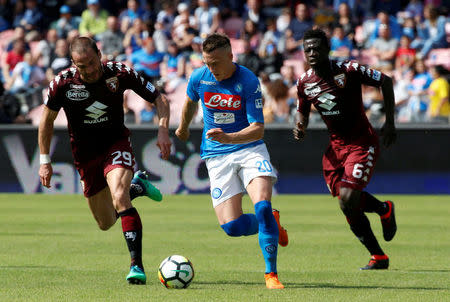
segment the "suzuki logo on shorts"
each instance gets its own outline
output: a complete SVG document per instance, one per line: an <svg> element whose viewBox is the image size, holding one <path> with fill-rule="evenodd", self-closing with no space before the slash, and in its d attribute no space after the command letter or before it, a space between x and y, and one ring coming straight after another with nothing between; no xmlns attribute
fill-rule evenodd
<svg viewBox="0 0 450 302"><path fill-rule="evenodd" d="M205 92L204 97L204 101L205 105L207 108L223 110L232 110L236 111L241 109L241 96L237 95L230 95L226 94L209 92Z"/></svg>
<svg viewBox="0 0 450 302"><path fill-rule="evenodd" d="M86 109L86 110L91 113L85 115L93 119L97 119L106 113L106 111L102 110L107 108L107 106L97 101L94 102L94 103L87 108Z"/></svg>

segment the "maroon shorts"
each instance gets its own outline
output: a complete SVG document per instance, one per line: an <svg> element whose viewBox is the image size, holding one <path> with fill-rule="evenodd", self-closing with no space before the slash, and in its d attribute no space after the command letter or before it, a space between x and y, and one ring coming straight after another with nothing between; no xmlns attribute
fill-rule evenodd
<svg viewBox="0 0 450 302"><path fill-rule="evenodd" d="M97 156L92 160L85 162L80 162L75 159L75 165L79 173L84 194L85 197L91 197L99 192L107 186L106 177L107 173L116 168L125 168L134 171L135 160L129 139L128 137L117 141L104 153Z"/></svg>
<svg viewBox="0 0 450 302"><path fill-rule="evenodd" d="M333 196L339 196L339 189L341 186L351 188L355 190L362 191L368 184L373 173L376 161L379 155L379 145L377 140L369 144L338 146L334 146L330 144L322 159L323 172L325 180L330 191Z"/></svg>

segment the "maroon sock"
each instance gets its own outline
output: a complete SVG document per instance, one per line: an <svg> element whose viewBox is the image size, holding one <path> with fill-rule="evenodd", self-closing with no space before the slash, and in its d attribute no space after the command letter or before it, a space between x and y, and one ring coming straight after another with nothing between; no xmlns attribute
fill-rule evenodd
<svg viewBox="0 0 450 302"><path fill-rule="evenodd" d="M121 217L122 227L123 233L130 253L131 259L131 266L137 265L143 270L142 257L142 226L140 217L136 209L132 207L117 214Z"/></svg>

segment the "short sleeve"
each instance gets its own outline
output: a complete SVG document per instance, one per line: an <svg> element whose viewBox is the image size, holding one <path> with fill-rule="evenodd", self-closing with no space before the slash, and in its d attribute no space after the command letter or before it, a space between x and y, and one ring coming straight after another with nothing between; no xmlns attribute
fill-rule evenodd
<svg viewBox="0 0 450 302"><path fill-rule="evenodd" d="M122 72L121 77L125 85L125 89L130 89L139 95L145 100L149 102L154 103L160 94L154 85L149 81L138 74L135 70L128 67L125 67L124 71Z"/></svg>
<svg viewBox="0 0 450 302"><path fill-rule="evenodd" d="M195 70L191 75L189 80L186 93L191 100L197 102L200 98L198 90L199 74L199 70Z"/></svg>
<svg viewBox="0 0 450 302"><path fill-rule="evenodd" d="M59 111L62 106L62 99L59 95L59 83L61 80L59 75L57 75L49 84L47 91L47 97L44 101L44 104L50 109L55 111Z"/></svg>
<svg viewBox="0 0 450 302"><path fill-rule="evenodd" d="M246 91L245 98L246 109L247 115L247 119L249 123L264 123L263 108L263 104L261 90L261 86L258 79L253 74L253 79L249 82L248 86L243 89Z"/></svg>

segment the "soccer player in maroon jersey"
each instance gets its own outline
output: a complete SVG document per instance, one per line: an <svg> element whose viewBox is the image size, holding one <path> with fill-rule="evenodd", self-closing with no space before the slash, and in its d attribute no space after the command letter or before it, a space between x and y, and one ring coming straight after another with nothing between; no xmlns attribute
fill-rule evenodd
<svg viewBox="0 0 450 302"><path fill-rule="evenodd" d="M38 140L40 151L40 163L39 176L43 186L51 187L52 167L50 157L50 147L53 134L53 124L60 108L64 109L68 122L68 129L75 166L79 172L85 196L93 215L101 230L108 230L121 216L122 227L131 257L131 267L126 279L133 284L146 284L146 277L142 261L142 226L139 214L130 201L138 196L147 196L157 201L162 200L162 195L148 180L145 174L139 171L133 175L135 161L130 142L130 131L124 126L123 93L126 89L132 89L146 100L155 104L159 118L159 126L157 144L161 151L162 158L169 159L171 143L168 133L168 128L170 111L168 102L150 82L141 77L133 70L119 62L101 63L101 55L94 40L86 37L78 37L71 43L70 52L74 67L62 71L50 82L48 90L48 99L45 104L39 128Z"/></svg>
<svg viewBox="0 0 450 302"><path fill-rule="evenodd" d="M389 258L383 251L373 233L368 219L364 212L374 212L380 215L384 238L387 242L393 239L397 229L394 211L394 205L392 201L382 202L364 190L371 178L376 161L379 155L379 138L366 117L363 106L361 88L361 84L380 87L383 95L386 118L385 123L382 128L383 144L387 147L394 143L396 138L396 131L394 123L394 97L392 79L378 71L353 61L330 61L328 54L330 50L329 42L324 32L319 29L311 29L304 34L304 51L307 62L311 67L299 78L297 86L299 121L293 131L295 140L302 141L306 133L312 103L320 114L328 129L330 137L330 143L323 157L322 165L325 180L330 191L333 196L338 196L341 209L346 217L352 231L371 254L371 258L368 264L360 269L387 269L389 265Z"/></svg>

